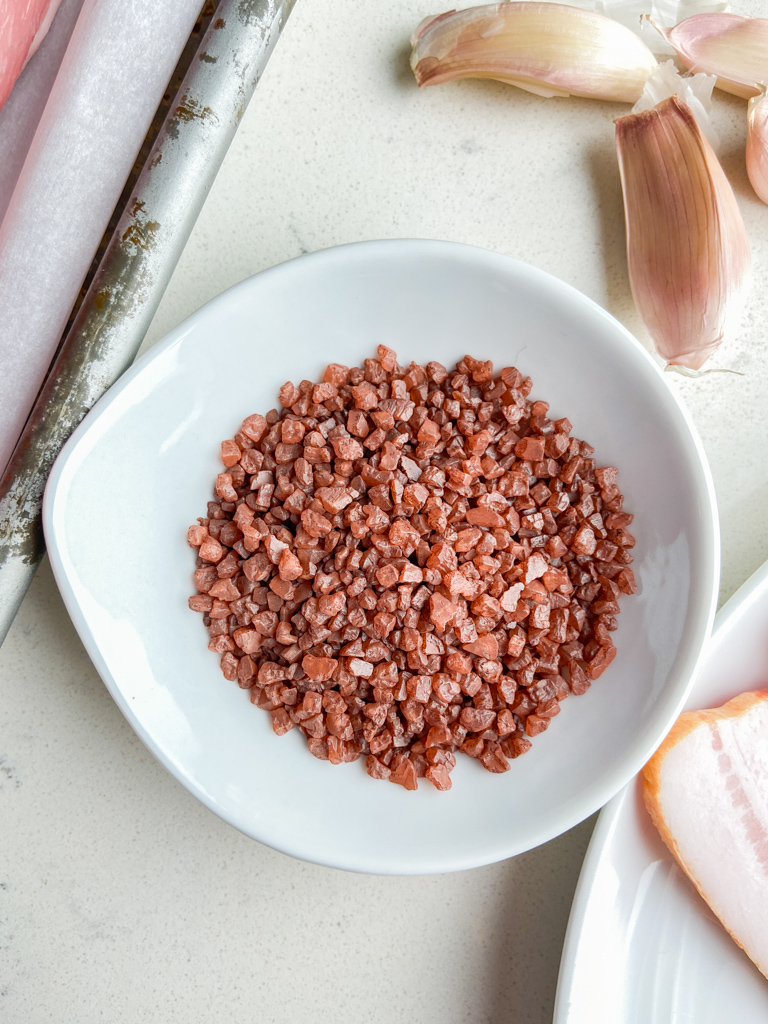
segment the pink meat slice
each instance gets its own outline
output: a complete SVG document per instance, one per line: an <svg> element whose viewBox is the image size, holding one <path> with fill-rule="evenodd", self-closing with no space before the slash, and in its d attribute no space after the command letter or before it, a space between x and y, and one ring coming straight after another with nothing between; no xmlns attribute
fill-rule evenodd
<svg viewBox="0 0 768 1024"><path fill-rule="evenodd" d="M719 708L683 714L643 772L643 793L648 810L665 843L728 932L767 977L768 973L768 690L743 693Z"/></svg>
<svg viewBox="0 0 768 1024"><path fill-rule="evenodd" d="M36 51L48 31L61 0L0 0L0 109L4 105L18 77L28 61Z"/></svg>

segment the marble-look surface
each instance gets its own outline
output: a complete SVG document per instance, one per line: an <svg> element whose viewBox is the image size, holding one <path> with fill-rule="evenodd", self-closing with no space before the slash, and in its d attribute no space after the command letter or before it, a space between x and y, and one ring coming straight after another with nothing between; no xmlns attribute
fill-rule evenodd
<svg viewBox="0 0 768 1024"><path fill-rule="evenodd" d="M248 840L207 811L156 764L125 723L80 646L45 564L0 652L0 1019L5 1024L231 1020L301 1024L332 1018L340 1024L438 1024L545 1024L551 1019L560 950L570 905L592 821L517 859L462 874L410 879L355 876L300 863ZM147 338L149 346L207 299L254 272L307 251L361 238L434 237L474 243L527 260L581 288L645 340L627 285L622 209L611 122L627 108L573 99L545 101L497 83L469 81L418 92L408 67L408 35L423 16L437 11L428 0L300 0L219 175ZM716 484L723 537L723 600L768 556L768 464L764 456L768 407L768 299L762 283L768 269L768 210L752 194L744 168L745 104L717 93L714 118L723 140L721 157L738 196L753 246L755 281L742 328L712 364L739 372L669 380L689 406L705 444ZM759 0L737 4L742 13L760 14Z"/></svg>

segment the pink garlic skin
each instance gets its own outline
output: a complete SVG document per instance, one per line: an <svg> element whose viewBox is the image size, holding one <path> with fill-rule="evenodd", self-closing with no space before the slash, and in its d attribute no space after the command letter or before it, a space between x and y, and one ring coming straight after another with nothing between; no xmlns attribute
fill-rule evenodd
<svg viewBox="0 0 768 1024"><path fill-rule="evenodd" d="M616 119L616 141L625 210L629 278L634 301L660 355L669 365L698 370L719 347L740 311L751 263L748 239L735 196L715 154L687 104L672 96L652 109Z"/></svg>
<svg viewBox="0 0 768 1024"><path fill-rule="evenodd" d="M564 97L569 95L633 103L638 99L649 75L656 66L656 58L637 35L621 23L591 11L555 2L513 1L481 5L424 19L417 27L412 38L411 66L420 88L466 78L488 78L507 83L544 97Z"/></svg>
<svg viewBox="0 0 768 1024"><path fill-rule="evenodd" d="M675 50L687 68L693 72L703 72L717 76L717 88L743 98L749 98L758 94L757 83L763 80L768 73L768 19L748 17L732 13L718 12L691 16L668 30L654 25Z"/></svg>
<svg viewBox="0 0 768 1024"><path fill-rule="evenodd" d="M48 31L61 0L0 0L0 109L4 105L16 81L28 61L34 54Z"/></svg>
<svg viewBox="0 0 768 1024"><path fill-rule="evenodd" d="M746 163L749 179L756 194L764 203L768 204L768 97L764 86L760 94L750 100L748 112L748 129L746 149Z"/></svg>

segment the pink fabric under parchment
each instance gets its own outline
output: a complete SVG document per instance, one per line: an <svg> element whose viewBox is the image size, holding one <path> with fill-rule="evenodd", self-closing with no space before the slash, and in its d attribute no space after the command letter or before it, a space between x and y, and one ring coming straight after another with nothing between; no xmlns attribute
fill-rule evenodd
<svg viewBox="0 0 768 1024"><path fill-rule="evenodd" d="M4 105L17 79L28 61L35 53L50 27L61 0L0 0L0 109Z"/></svg>
<svg viewBox="0 0 768 1024"><path fill-rule="evenodd" d="M202 0L178 0L160 4L155 0L85 0L17 182L0 229L0 468L6 465L47 370L80 287L176 63L197 18Z"/></svg>
<svg viewBox="0 0 768 1024"><path fill-rule="evenodd" d="M27 63L0 112L0 220L1 224L27 153L57 74L80 10L84 0L63 0L49 30L33 59Z"/></svg>

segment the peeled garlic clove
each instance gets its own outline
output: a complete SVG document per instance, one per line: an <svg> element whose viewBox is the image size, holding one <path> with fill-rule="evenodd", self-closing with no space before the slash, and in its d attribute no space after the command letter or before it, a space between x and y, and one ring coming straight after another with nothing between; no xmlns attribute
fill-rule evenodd
<svg viewBox="0 0 768 1024"><path fill-rule="evenodd" d="M765 86L761 86L760 93L749 100L748 113L748 129L746 151L746 163L749 179L757 195L764 203L768 204L768 97Z"/></svg>
<svg viewBox="0 0 768 1024"><path fill-rule="evenodd" d="M648 19L673 47L684 64L693 71L716 75L718 88L747 99L758 94L757 84L768 80L768 19L754 18L728 13L709 13L691 16L669 30L661 27L652 20Z"/></svg>
<svg viewBox="0 0 768 1024"><path fill-rule="evenodd" d="M646 80L656 64L656 59L646 45L628 28L599 14L557 3L522 1L491 4L442 15L422 22L414 34L411 64L419 86L433 85L461 78L492 78L546 97L571 95L633 103L639 98Z"/></svg>
<svg viewBox="0 0 768 1024"><path fill-rule="evenodd" d="M739 314L751 260L746 232L733 191L711 147L688 106L674 95L650 110L616 119L616 141L624 200L630 285L636 304L660 355L670 364L698 370L720 344L734 317Z"/></svg>

